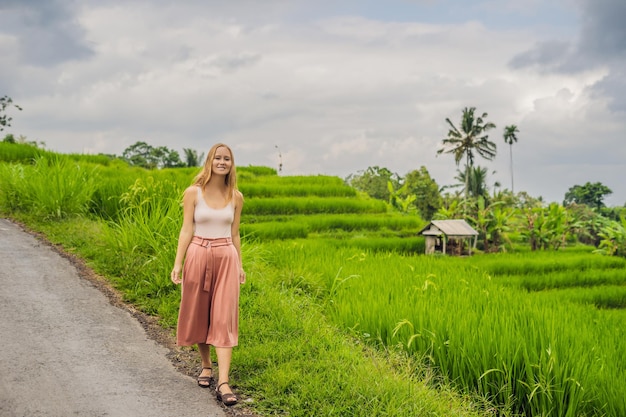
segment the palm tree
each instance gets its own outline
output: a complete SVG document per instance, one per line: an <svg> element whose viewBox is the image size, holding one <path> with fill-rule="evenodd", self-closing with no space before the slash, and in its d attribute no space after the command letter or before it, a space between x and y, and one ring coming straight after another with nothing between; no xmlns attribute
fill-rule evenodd
<svg viewBox="0 0 626 417"><path fill-rule="evenodd" d="M505 127L503 135L505 143L510 144L510 162L511 184L511 190L513 194L514 192L513 169L513 164L512 147L513 143L517 142L518 139L516 135L519 131L516 125L510 125Z"/></svg>
<svg viewBox="0 0 626 417"><path fill-rule="evenodd" d="M474 198L482 197L488 200L489 196L489 191L487 182L488 172L487 168L476 166L471 167L465 166L465 170L457 170L457 175L454 179L460 182L455 187L463 187L467 178L467 183L468 195Z"/></svg>
<svg viewBox="0 0 626 417"><path fill-rule="evenodd" d="M195 150L187 148L183 148L183 151L185 155L185 165L188 167L196 167L202 165L204 154L205 153L197 154L199 153Z"/></svg>
<svg viewBox="0 0 626 417"><path fill-rule="evenodd" d="M479 117L474 117L475 107L467 108L463 109L460 129L455 126L448 117L446 120L450 127L447 138L442 141L443 147L437 151L437 154L446 153L453 153L457 167L465 155L466 167L473 167L475 153L488 160L492 160L496 154L496 144L488 140L487 131L496 127L494 123L484 121L488 114L484 113ZM465 197L467 200L469 189L469 177L470 169L465 169Z"/></svg>

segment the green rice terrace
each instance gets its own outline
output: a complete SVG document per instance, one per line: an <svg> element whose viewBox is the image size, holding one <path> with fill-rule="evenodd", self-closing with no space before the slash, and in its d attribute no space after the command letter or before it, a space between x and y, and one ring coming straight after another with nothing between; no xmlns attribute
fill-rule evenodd
<svg viewBox="0 0 626 417"><path fill-rule="evenodd" d="M427 223L418 214L397 211L387 202L370 198L347 185L341 178L326 176L279 177L274 169L262 167L238 167L238 184L245 197L241 228L244 264L249 277L241 292L240 345L234 352L232 378L234 388L251 401L239 405L260 416L626 416L626 258L599 254L597 249L569 238L556 249L530 251L527 236L513 221L508 237L511 242L507 250L491 253L479 250L471 257L424 255L425 242L418 233ZM0 144L0 214L24 223L85 260L92 269L109 280L123 295L125 300L148 314L157 316L164 328L175 329L180 291L168 280L182 219L181 194L197 172L197 168L145 170L108 158L38 152L27 146Z"/></svg>

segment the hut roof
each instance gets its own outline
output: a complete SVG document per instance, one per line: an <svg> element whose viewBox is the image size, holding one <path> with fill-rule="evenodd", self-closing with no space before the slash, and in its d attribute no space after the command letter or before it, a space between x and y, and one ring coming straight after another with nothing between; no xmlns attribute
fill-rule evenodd
<svg viewBox="0 0 626 417"><path fill-rule="evenodd" d="M418 234L436 236L445 235L449 237L474 236L478 236L478 232L473 229L465 220L459 219L454 219L452 220L433 220L420 231Z"/></svg>

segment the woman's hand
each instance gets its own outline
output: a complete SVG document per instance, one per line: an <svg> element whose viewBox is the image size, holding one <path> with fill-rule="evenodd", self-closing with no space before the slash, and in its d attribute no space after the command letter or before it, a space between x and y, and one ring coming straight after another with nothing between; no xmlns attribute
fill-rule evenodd
<svg viewBox="0 0 626 417"><path fill-rule="evenodd" d="M239 272L239 276L240 284L244 284L246 281L246 274L242 267Z"/></svg>
<svg viewBox="0 0 626 417"><path fill-rule="evenodd" d="M179 266L175 266L171 272L171 279L174 284L178 284L177 285L182 283L181 270L182 268Z"/></svg>

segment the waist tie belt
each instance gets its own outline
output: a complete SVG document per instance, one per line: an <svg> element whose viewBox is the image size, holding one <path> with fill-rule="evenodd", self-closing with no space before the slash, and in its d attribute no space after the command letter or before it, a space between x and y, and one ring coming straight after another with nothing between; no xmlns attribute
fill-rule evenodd
<svg viewBox="0 0 626 417"><path fill-rule="evenodd" d="M220 238L203 238L199 236L193 236L191 243L204 247L209 251L207 261L205 274L204 278L203 289L205 291L210 292L213 280L213 266L214 256L211 250L212 247L216 247L232 245L232 238L228 237Z"/></svg>

